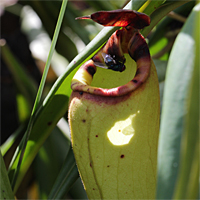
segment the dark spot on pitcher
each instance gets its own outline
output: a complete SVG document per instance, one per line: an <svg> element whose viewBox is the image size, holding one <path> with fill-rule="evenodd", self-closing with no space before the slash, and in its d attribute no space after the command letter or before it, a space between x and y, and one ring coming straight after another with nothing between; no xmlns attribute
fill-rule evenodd
<svg viewBox="0 0 200 200"><path fill-rule="evenodd" d="M120 158L124 158L125 157L123 153L120 157Z"/></svg>

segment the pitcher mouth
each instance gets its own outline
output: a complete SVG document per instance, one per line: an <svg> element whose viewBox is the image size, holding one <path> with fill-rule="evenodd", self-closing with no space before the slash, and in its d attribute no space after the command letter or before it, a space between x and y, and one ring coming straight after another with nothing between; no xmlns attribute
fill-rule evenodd
<svg viewBox="0 0 200 200"><path fill-rule="evenodd" d="M101 96L106 96L113 97L122 96L127 94L135 90L146 81L149 75L150 71L151 64L151 60L148 47L145 40L142 35L138 32L134 32L134 33L131 39L128 44L128 46L122 53L129 53L130 57L136 62L137 68L134 78L127 83L123 85L116 87L108 89L97 87L91 86L92 81L93 77L97 70L97 66L95 65L96 57L84 63L76 73L73 78L71 83L71 87L73 91L85 92L88 93ZM116 33L117 36L114 35L113 37L119 37L120 33L121 33L119 29ZM107 51L105 50L109 49L105 47L103 47L103 51ZM119 47L119 48L121 52L120 46ZM109 48L111 48L110 45ZM123 54L121 55L124 56Z"/></svg>
<svg viewBox="0 0 200 200"><path fill-rule="evenodd" d="M85 92L88 93L96 95L104 96L108 96L112 97L117 96L122 96L127 94L135 90L141 85L145 82L149 75L149 71L146 70L146 68L150 68L151 62L151 60L147 62L147 60L145 63L143 59L140 63L141 63L139 68L137 64L137 69L135 77L130 81L128 83L121 86L116 87L108 89L107 88L103 88L91 86L94 74L96 73L97 68L92 60L89 60L83 65L81 67L74 76L71 83L71 87L73 91ZM148 66L146 65L148 62Z"/></svg>

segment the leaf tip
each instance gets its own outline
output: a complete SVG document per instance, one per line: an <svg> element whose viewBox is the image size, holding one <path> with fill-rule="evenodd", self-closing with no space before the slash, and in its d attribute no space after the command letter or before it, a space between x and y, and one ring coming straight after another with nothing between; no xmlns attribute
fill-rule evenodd
<svg viewBox="0 0 200 200"><path fill-rule="evenodd" d="M75 20L84 19L91 19L91 16L89 14L88 16L76 17Z"/></svg>

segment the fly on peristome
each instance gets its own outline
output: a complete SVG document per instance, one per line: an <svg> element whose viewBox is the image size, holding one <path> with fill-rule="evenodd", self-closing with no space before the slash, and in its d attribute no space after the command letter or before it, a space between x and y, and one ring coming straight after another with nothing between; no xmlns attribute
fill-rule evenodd
<svg viewBox="0 0 200 200"><path fill-rule="evenodd" d="M94 62L95 65L102 68L109 69L116 71L117 71L121 72L125 70L125 64L124 66L125 60L125 58L119 58L114 55L112 57L110 54L102 53L102 55L104 59L104 63L98 62Z"/></svg>

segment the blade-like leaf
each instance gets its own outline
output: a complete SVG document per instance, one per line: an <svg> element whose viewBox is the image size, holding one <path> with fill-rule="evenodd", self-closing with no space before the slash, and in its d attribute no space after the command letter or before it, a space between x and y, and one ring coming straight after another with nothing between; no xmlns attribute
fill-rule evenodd
<svg viewBox="0 0 200 200"><path fill-rule="evenodd" d="M70 149L60 172L57 178L49 195L48 199L62 199L67 192L68 192L71 187L71 186L77 179L79 177L77 168L75 162L73 152L71 147Z"/></svg>
<svg viewBox="0 0 200 200"><path fill-rule="evenodd" d="M70 148L70 142L57 127L55 127L50 135L41 148L36 157L33 164L34 164L34 172L36 179L38 182L39 191L39 195L40 199L47 199L48 196L54 183L67 154Z"/></svg>
<svg viewBox="0 0 200 200"><path fill-rule="evenodd" d="M146 13L148 15L152 14L152 12L154 12L159 6L163 4L166 0L156 0L152 1L149 1L149 2L148 6L144 9L144 13Z"/></svg>
<svg viewBox="0 0 200 200"><path fill-rule="evenodd" d="M200 61L199 57L200 53L200 42L199 38L200 30L200 3L195 6L193 10L189 19L196 25L196 31L194 35L195 42L196 46L196 50L194 68L192 76L191 84L189 89L187 106L188 110L184 132L182 141L181 142L181 155L180 170L174 196L174 199L198 199L199 185L199 179L198 181L199 173L199 149L200 145L199 136L199 88L199 65Z"/></svg>
<svg viewBox="0 0 200 200"><path fill-rule="evenodd" d="M26 129L27 125L27 123L20 125L16 131L1 145L1 149L0 149L3 156L4 156L14 143L18 137L24 133Z"/></svg>
<svg viewBox="0 0 200 200"><path fill-rule="evenodd" d="M7 173L7 172L4 162L1 152L0 153L0 172L1 170L0 175L0 199L4 199L13 200L15 199L13 194L9 180Z"/></svg>
<svg viewBox="0 0 200 200"><path fill-rule="evenodd" d="M158 172L157 195L157 199L171 199L173 195L179 169L180 163L180 146L182 135L184 131L185 118L188 112L186 105L188 98L189 85L192 77L192 73L194 68L195 50L195 43L194 36L195 28L194 21L195 17L193 13L192 13L185 24L182 30L178 36L176 40L169 59L167 71L164 91L164 95L161 119L161 123L159 143L158 162Z"/></svg>
<svg viewBox="0 0 200 200"><path fill-rule="evenodd" d="M167 65L167 61L157 60L158 59L153 59L154 63L156 67L158 78L159 82L161 82L165 80L166 71Z"/></svg>
<svg viewBox="0 0 200 200"><path fill-rule="evenodd" d="M50 66L51 58L52 58L55 47L57 41L63 18L67 4L67 0L65 1L63 1L62 4L55 30L51 46L48 57L43 73L40 85L39 86L38 90L34 104L30 118L27 129L22 140L21 140L20 144L17 149L13 157L12 161L11 161L12 168L8 169L12 171L12 173L9 177L12 182L11 181L12 188L16 190L15 183L16 185L17 180L24 154L27 144L32 128L34 121L34 117L37 109L38 109L43 91L47 75ZM13 164L14 162L14 165L12 165Z"/></svg>

